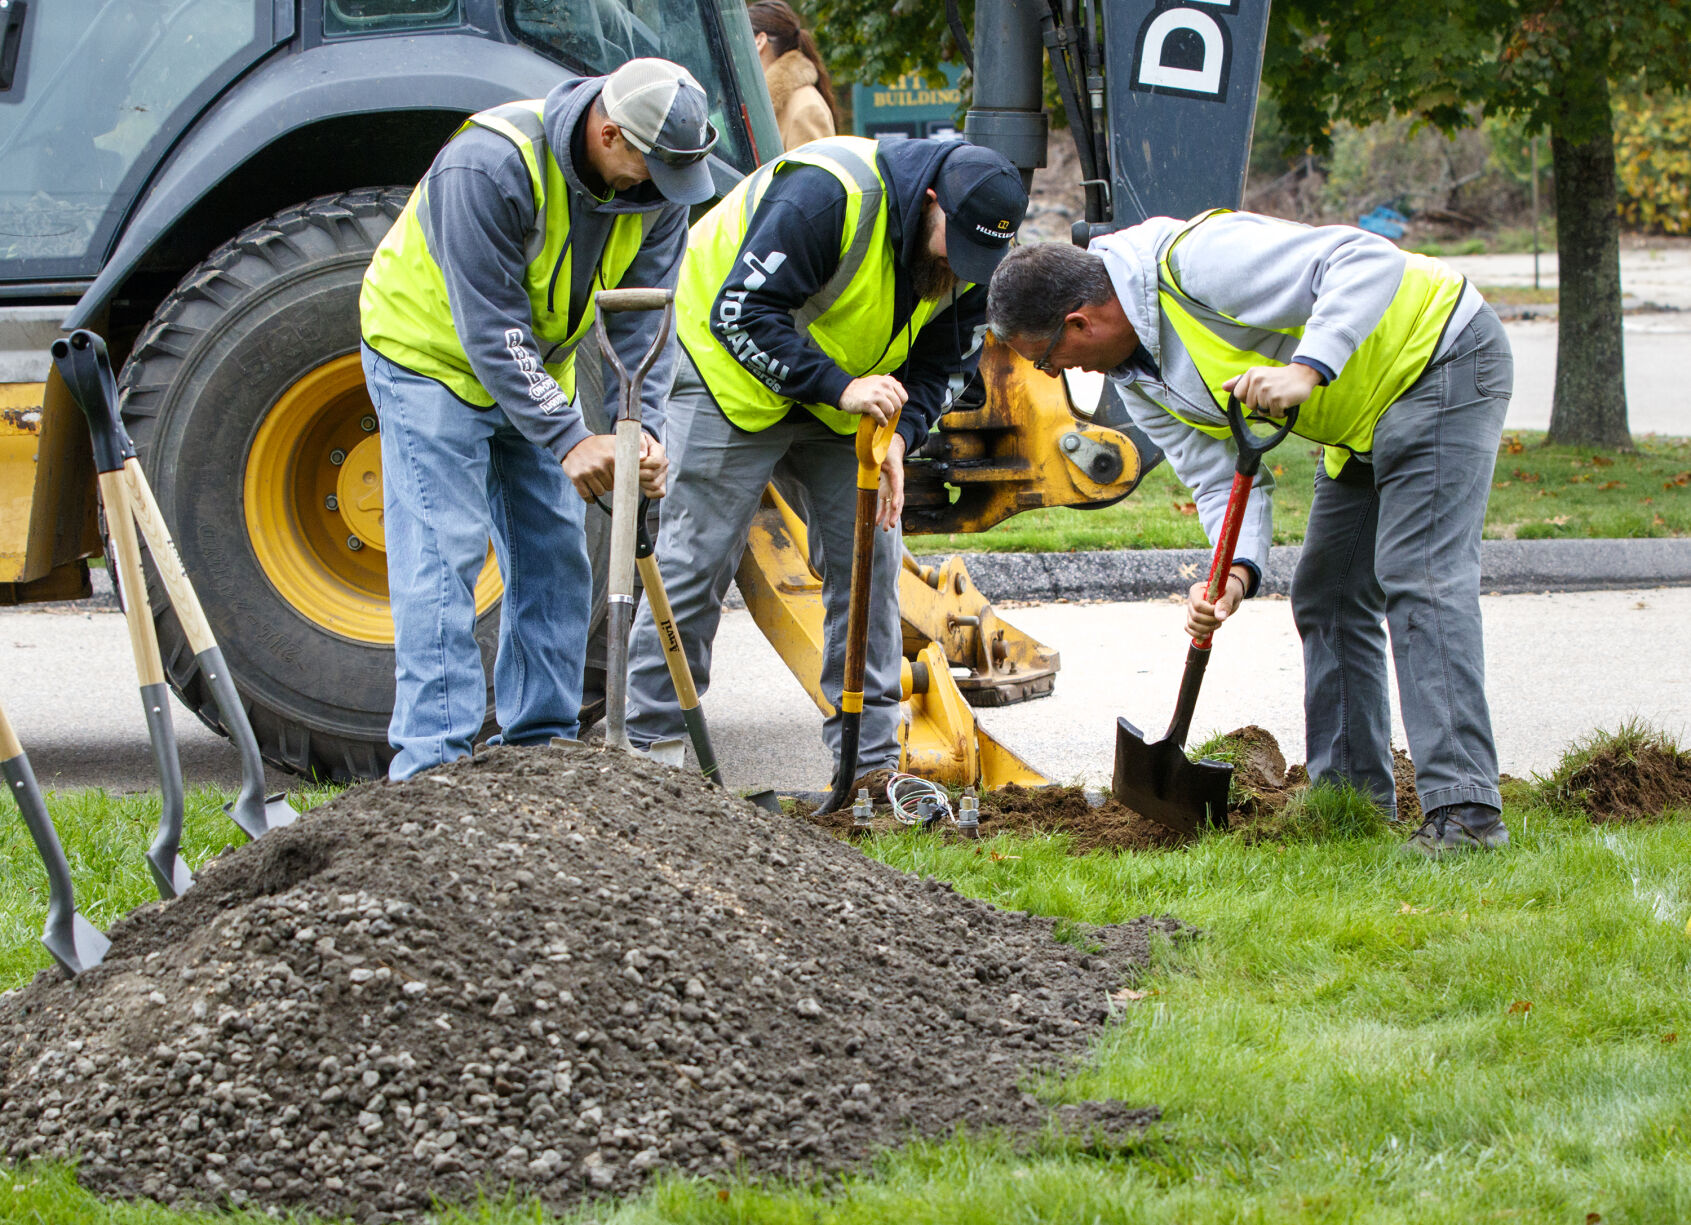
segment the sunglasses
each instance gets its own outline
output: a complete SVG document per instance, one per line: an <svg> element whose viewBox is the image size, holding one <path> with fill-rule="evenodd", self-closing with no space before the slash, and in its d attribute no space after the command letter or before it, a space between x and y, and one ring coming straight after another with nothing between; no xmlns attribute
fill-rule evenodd
<svg viewBox="0 0 1691 1225"><path fill-rule="evenodd" d="M635 149L646 156L655 158L667 165L678 168L694 165L706 157L721 137L714 125L707 122L709 138L703 146L695 149L683 150L672 149L655 143L649 144L634 137L624 130L623 135Z"/></svg>

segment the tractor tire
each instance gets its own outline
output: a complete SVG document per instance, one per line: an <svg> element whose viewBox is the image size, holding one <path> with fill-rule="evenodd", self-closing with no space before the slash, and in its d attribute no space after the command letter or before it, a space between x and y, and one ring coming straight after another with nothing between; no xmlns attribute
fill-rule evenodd
<svg viewBox="0 0 1691 1225"><path fill-rule="evenodd" d="M309 200L242 231L189 272L159 307L134 346L119 383L122 415L239 691L264 758L287 772L342 782L382 776L393 753L386 738L394 695L394 656L382 540L378 422L364 389L360 360L359 291L370 256L406 203L408 187L363 189ZM157 576L149 565L147 590L171 688L209 726L222 733L216 703ZM484 571L478 590L477 636L489 677L497 633L498 573Z"/></svg>

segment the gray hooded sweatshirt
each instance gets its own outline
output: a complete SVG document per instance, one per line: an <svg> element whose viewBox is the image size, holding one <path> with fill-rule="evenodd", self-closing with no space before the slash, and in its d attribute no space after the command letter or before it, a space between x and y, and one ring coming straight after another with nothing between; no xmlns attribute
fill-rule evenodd
<svg viewBox="0 0 1691 1225"><path fill-rule="evenodd" d="M1209 218L1178 245L1171 261L1179 285L1193 298L1248 325L1274 329L1304 328L1294 360L1306 359L1323 375L1339 380L1347 361L1380 321L1399 287L1405 264L1403 252L1383 238L1349 226L1312 227L1251 213L1235 212ZM1232 442L1194 429L1172 415L1224 427L1227 420L1158 301L1158 259L1189 221L1159 216L1095 240L1088 249L1103 258L1117 296L1145 351L1108 373L1136 424L1162 449L1179 479L1192 489L1203 527L1212 543L1219 534L1235 471L1236 449ZM1272 539L1272 475L1266 465L1256 479L1241 527L1235 558L1262 575ZM1470 284L1446 326L1437 359L1477 312L1483 301Z"/></svg>
<svg viewBox="0 0 1691 1225"><path fill-rule="evenodd" d="M548 375L549 388L532 388L528 369L542 369L559 355L541 351L533 335L533 313L523 279L531 259L528 242L538 243L532 182L519 149L502 135L473 126L446 143L428 172L420 220L429 250L443 272L455 329L476 377L523 435L561 459L591 433L579 412ZM650 213L644 244L619 283L625 287L675 287L686 239L687 209L664 198L649 182L599 198L585 185L577 158L585 155L576 131L603 86L603 77L565 79L546 96L542 117L549 146L565 177L571 221L569 284L556 283L552 308L578 321L587 304L609 233L618 213ZM657 334L658 312L624 312L605 316L606 331L626 367L633 369ZM642 386L642 426L659 438L675 362L674 332ZM590 331L579 345L584 351L594 346ZM511 331L521 332L521 345L508 342Z"/></svg>

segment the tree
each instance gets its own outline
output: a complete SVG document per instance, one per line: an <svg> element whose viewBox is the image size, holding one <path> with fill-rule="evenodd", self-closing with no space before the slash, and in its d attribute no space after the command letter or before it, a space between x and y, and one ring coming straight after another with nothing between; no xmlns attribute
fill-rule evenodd
<svg viewBox="0 0 1691 1225"><path fill-rule="evenodd" d="M1363 126L1395 113L1413 115L1448 132L1472 123L1472 111L1518 117L1551 133L1560 275L1557 369L1549 441L1629 448L1622 341L1619 246L1611 82L1636 80L1646 89L1680 92L1691 86L1691 0L1474 0L1456 5L1426 0L1276 0L1265 59L1264 82L1274 90L1287 130L1320 150L1328 145L1327 126L1336 118Z"/></svg>

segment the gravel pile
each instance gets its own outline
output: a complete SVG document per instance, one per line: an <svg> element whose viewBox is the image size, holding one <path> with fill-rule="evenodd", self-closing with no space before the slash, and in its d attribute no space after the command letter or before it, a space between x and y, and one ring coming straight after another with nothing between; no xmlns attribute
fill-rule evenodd
<svg viewBox="0 0 1691 1225"><path fill-rule="evenodd" d="M54 970L0 999L0 1146L11 1158L83 1156L78 1177L94 1191L179 1204L232 1202L386 1221L511 1185L561 1208L592 1195L635 1192L654 1171L820 1174L859 1164L879 1147L956 1128L1045 1129L1052 1114L1020 1090L1028 1074L1080 1055L1109 1010L1108 994L1147 961L1150 934L1180 928L1165 918L1094 930L1087 950L1055 940L1051 920L996 909L880 864L804 822L770 815L676 771L601 749L497 750L399 785L368 784L208 866L182 900L144 906L115 927L106 965L70 982ZM1131 1134L1157 1114L1104 1102L1065 1121Z"/></svg>

